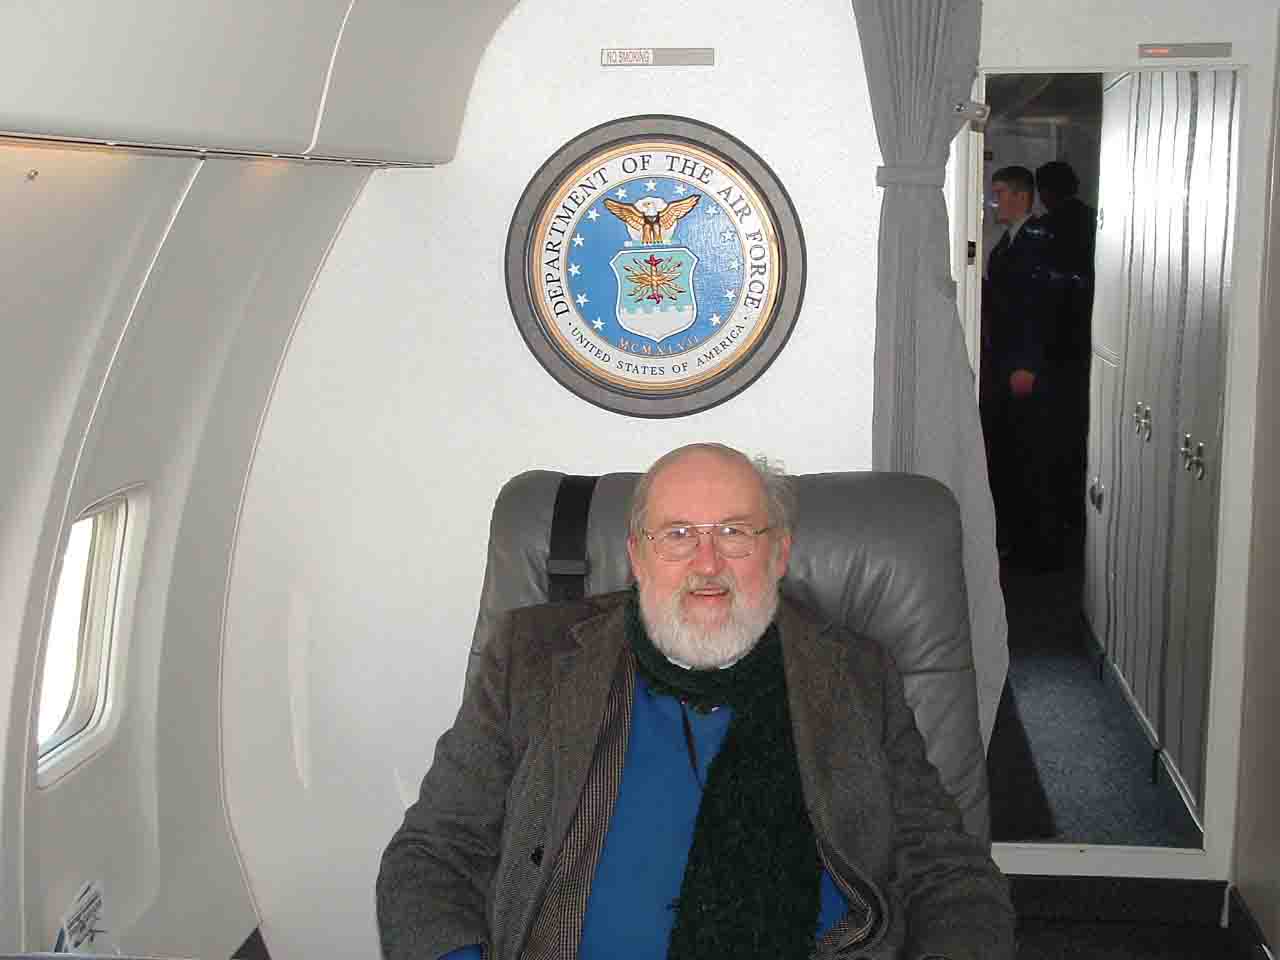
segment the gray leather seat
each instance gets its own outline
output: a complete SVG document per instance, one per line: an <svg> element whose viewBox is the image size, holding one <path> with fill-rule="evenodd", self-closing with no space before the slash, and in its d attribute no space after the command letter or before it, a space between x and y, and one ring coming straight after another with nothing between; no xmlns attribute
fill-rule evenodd
<svg viewBox="0 0 1280 960"><path fill-rule="evenodd" d="M908 474L857 472L794 476L798 513L789 571L783 583L784 592L829 619L876 640L895 658L931 760L963 812L968 830L986 840L989 834L985 756L979 732L976 691L962 562L959 510L949 490L932 479ZM534 470L514 477L501 489L493 512L486 571L471 655L485 647L503 611L548 600L549 535L561 473ZM619 473L600 476L592 498L588 520L586 594L603 593L623 588L631 582L625 544L630 494L639 474Z"/></svg>

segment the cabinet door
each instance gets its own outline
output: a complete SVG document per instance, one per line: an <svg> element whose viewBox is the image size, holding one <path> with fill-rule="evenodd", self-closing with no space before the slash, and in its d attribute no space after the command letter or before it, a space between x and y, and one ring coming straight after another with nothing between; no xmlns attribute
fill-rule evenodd
<svg viewBox="0 0 1280 960"><path fill-rule="evenodd" d="M1122 78L1105 89L1094 346L1090 456L1093 476L1111 475L1111 492L1102 517L1091 518L1089 535L1106 539L1101 550L1092 542L1087 554L1086 611L1120 672L1152 740L1162 746L1189 803L1198 811L1202 805L1215 577L1224 344L1230 288L1239 89L1234 71L1156 71ZM1118 365L1106 362L1114 350Z"/></svg>
<svg viewBox="0 0 1280 960"><path fill-rule="evenodd" d="M1128 326L1122 370L1123 408L1134 428L1117 447L1121 470L1120 495L1122 513L1117 544L1117 662L1154 740L1162 741L1167 723L1167 691L1166 682L1171 501L1174 472L1180 466L1176 446L1179 365L1185 317L1187 223L1185 185L1194 116L1186 110L1191 98L1191 76L1183 71L1138 74L1131 103L1130 169L1132 186L1126 272L1128 303Z"/></svg>
<svg viewBox="0 0 1280 960"><path fill-rule="evenodd" d="M1149 569L1151 546L1151 459L1144 435L1147 411L1156 416L1151 387L1152 300L1156 285L1154 266L1159 230L1157 181L1153 175L1159 155L1161 113L1153 108L1154 91L1148 74L1135 76L1129 106L1130 140L1126 167L1130 180L1125 261L1123 265L1126 312L1125 348L1121 368L1121 422L1116 450L1120 474L1117 506L1120 512L1114 557L1117 575L1115 661L1143 713L1148 713L1145 669L1149 659Z"/></svg>
<svg viewBox="0 0 1280 960"><path fill-rule="evenodd" d="M1169 596L1171 567L1175 565L1171 539L1175 482L1181 466L1178 450L1178 425L1181 421L1179 382L1187 320L1189 209L1187 182L1196 127L1195 74L1183 71L1167 71L1143 77L1152 87L1151 108L1159 117L1155 167L1148 173L1156 183L1151 195L1155 231L1151 254L1151 286L1147 302L1151 333L1148 358L1147 387L1153 408L1151 429L1144 429L1147 463L1144 527L1149 548L1144 570L1147 581L1140 614L1146 626L1147 657L1142 669L1145 707L1162 744L1166 742L1172 719L1168 669L1170 650Z"/></svg>
<svg viewBox="0 0 1280 960"><path fill-rule="evenodd" d="M1169 608L1169 653L1166 680L1170 707L1165 744L1196 810L1202 809L1208 685L1211 659L1222 404L1223 367L1234 212L1234 164L1238 90L1236 74L1231 71L1206 71L1195 75L1193 90L1195 124L1187 184L1188 217L1186 323L1178 374L1179 448L1186 442L1192 455L1174 477Z"/></svg>
<svg viewBox="0 0 1280 960"><path fill-rule="evenodd" d="M1100 142L1099 200L1095 252L1095 289L1091 322L1092 350L1090 377L1089 475L1092 487L1100 496L1100 502L1087 508L1085 567L1085 612L1096 640L1108 654L1114 655L1116 561L1114 557L1119 487L1116 446L1126 438L1121 407L1119 367L1125 348L1128 314L1126 254L1131 200L1130 133L1134 75L1125 74L1105 82Z"/></svg>

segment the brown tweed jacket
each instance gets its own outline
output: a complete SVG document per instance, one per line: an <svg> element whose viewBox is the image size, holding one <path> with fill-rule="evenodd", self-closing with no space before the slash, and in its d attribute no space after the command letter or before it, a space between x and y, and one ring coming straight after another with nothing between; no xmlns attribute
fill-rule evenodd
<svg viewBox="0 0 1280 960"><path fill-rule="evenodd" d="M389 960L433 960L464 944L485 944L489 958L519 960L541 911L569 833L604 834L610 803L589 803L583 795L602 737L618 714L628 728L630 710L617 711L617 679L627 675L622 604L627 594L619 592L572 604L545 605L514 611L482 655L482 663L452 728L441 737L420 793L384 853L377 883L377 913L383 952ZM1005 882L982 843L963 831L959 814L929 762L891 659L874 643L825 623L784 599L777 616L783 647L790 709L802 780L821 854L841 884L871 904L872 927L842 956L880 958L946 957L956 960L1013 960L1013 916Z"/></svg>

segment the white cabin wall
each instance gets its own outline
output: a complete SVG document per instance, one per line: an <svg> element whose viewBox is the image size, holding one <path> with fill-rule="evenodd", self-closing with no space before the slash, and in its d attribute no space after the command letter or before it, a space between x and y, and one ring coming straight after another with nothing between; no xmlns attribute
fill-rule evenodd
<svg viewBox="0 0 1280 960"><path fill-rule="evenodd" d="M1258 393L1259 339L1264 320L1261 299L1267 241L1266 204L1256 200L1270 195L1269 173L1277 102L1275 89L1278 12L1272 0L1245 0L1224 4L1206 4L1198 0L1121 4L1106 0L1085 0L1069 5L1033 5L1017 0L984 0L980 69L989 72L1058 72L1205 66L1205 61L1137 61L1137 44L1208 41L1232 43L1230 64L1240 68L1244 83L1239 142L1238 203L1228 337L1219 524L1219 544L1209 722L1204 858L1126 851L1063 850L1048 856L1043 850L1008 850L998 858L1003 866L1023 872L1084 873L1120 870L1151 875L1200 875L1225 879L1232 877L1237 803L1241 782L1240 743L1246 621L1249 598L1251 521L1255 483L1255 427L1266 408ZM1280 873L1280 844L1260 855L1272 877ZM1274 488L1280 479L1273 474L1256 478Z"/></svg>
<svg viewBox="0 0 1280 960"><path fill-rule="evenodd" d="M224 694L230 807L272 956L376 956L372 892L379 857L459 704L481 585L490 510L501 483L519 471L540 466L587 473L642 469L663 452L685 441L712 439L771 454L797 472L869 468L879 161L854 18L846 0L781 7L766 0L724 0L682 8L679 17L637 19L635 6L611 0L589 8L563 0L524 0L502 25L480 64L455 161L436 170L375 173L332 253L290 351L264 429L245 503L230 593ZM529 178L563 142L606 119L652 111L673 111L721 126L762 155L789 189L805 231L809 269L803 309L792 338L770 370L736 398L696 416L659 421L628 418L599 409L565 391L536 363L514 325L503 281L503 249L512 212ZM630 44L716 47L717 66L709 68L600 68L600 48Z"/></svg>

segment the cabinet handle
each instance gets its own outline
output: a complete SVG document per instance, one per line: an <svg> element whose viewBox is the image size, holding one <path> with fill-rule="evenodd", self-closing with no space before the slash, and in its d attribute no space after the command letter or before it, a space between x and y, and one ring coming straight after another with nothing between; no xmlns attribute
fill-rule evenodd
<svg viewBox="0 0 1280 960"><path fill-rule="evenodd" d="M1139 402L1134 412L1135 428L1135 434L1143 437L1144 441L1150 443L1152 436L1152 410L1149 405Z"/></svg>
<svg viewBox="0 0 1280 960"><path fill-rule="evenodd" d="M1150 442L1152 435L1152 412L1151 407L1138 400L1132 418L1134 422L1135 435L1144 436L1145 442Z"/></svg>
<svg viewBox="0 0 1280 960"><path fill-rule="evenodd" d="M1204 478L1205 474L1205 464L1204 460L1205 450L1205 444L1202 442L1197 442L1195 453L1188 462L1187 469L1194 471L1196 480L1200 480Z"/></svg>

